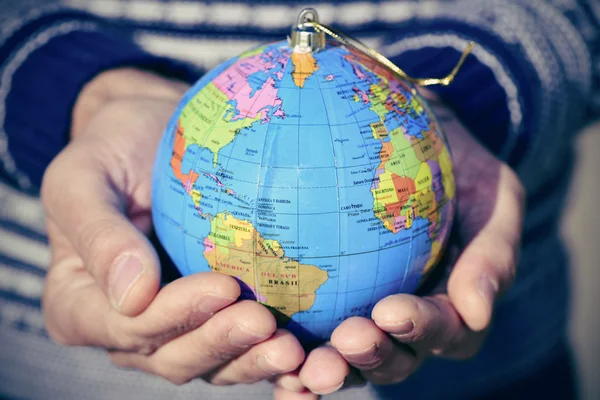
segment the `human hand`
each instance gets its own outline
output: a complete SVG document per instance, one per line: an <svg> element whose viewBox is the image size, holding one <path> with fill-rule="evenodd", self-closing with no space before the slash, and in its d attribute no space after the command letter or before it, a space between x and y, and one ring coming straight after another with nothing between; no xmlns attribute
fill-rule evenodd
<svg viewBox="0 0 600 400"><path fill-rule="evenodd" d="M249 301L236 302L241 288L232 277L215 273L197 274L179 279L160 289L160 267L157 254L145 235L151 231L151 172L155 153L164 128L187 86L146 72L125 69L106 72L98 76L81 93L74 108L71 143L51 164L45 174L42 187L42 199L47 215L48 232L52 254L52 264L47 276L43 305L48 333L56 342L73 346L95 346L108 350L112 361L117 365L143 370L180 384L198 376L214 384L251 383L279 373L296 369L304 359L303 349L293 335L277 328L273 315L262 305Z"/></svg>
<svg viewBox="0 0 600 400"><path fill-rule="evenodd" d="M466 130L449 109L436 100L430 93L425 92L447 136L453 153L458 204L455 224L446 252L445 259L418 295L399 294L390 296L380 301L373 310L372 319L356 317L344 321L334 332L329 346L316 349L309 354L299 373L287 374L276 380L276 400L315 400L318 394L330 393L351 382L369 381L381 385L397 383L409 377L427 357L445 357L464 360L475 355L483 343L492 318L494 304L502 293L509 289L514 279L518 256L524 206L524 191L515 173L481 146ZM432 288L430 282L436 282Z"/></svg>

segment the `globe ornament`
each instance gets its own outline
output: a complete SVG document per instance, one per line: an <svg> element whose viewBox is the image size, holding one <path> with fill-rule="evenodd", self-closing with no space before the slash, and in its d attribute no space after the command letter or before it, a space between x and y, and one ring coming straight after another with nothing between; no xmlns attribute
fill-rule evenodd
<svg viewBox="0 0 600 400"><path fill-rule="evenodd" d="M455 206L455 188L451 156L445 136L423 98L415 91L415 84L432 84L409 77L386 59L356 41L320 24L315 10L303 10L289 40L263 45L229 60L206 74L186 93L165 130L153 168L153 222L159 240L183 276L210 270L236 277L242 289L242 298L253 299L273 309L282 325L306 342L327 340L336 326L350 316L369 316L374 305L383 298L394 293L413 293L440 259L451 228ZM432 83L446 84L452 79L447 77Z"/></svg>

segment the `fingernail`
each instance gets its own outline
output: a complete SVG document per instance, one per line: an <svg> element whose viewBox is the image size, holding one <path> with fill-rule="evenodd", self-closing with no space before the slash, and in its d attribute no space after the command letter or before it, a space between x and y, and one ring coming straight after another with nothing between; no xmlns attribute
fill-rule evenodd
<svg viewBox="0 0 600 400"><path fill-rule="evenodd" d="M113 305L118 309L120 308L130 290L145 270L142 263L138 257L131 255L125 255L118 258L113 265L113 269L109 282L109 291Z"/></svg>
<svg viewBox="0 0 600 400"><path fill-rule="evenodd" d="M407 320L402 321L393 328L393 332L395 336L402 336L407 335L413 332L415 325L414 321L410 319L405 319Z"/></svg>
<svg viewBox="0 0 600 400"><path fill-rule="evenodd" d="M342 355L346 360L354 365L363 369L368 369L373 368L377 365L382 361L380 356L378 356L379 348L375 342L369 348L361 350L353 351L345 351L339 350Z"/></svg>
<svg viewBox="0 0 600 400"><path fill-rule="evenodd" d="M481 276L479 283L479 291L484 300L490 308L492 307L496 295L498 290L498 286L496 282L491 279L485 274Z"/></svg>
<svg viewBox="0 0 600 400"><path fill-rule="evenodd" d="M400 336L404 336L408 335L413 332L415 328L415 322L411 319L406 319L398 323L390 321L384 322L376 321L377 325L381 327L385 327L385 330L396 337Z"/></svg>
<svg viewBox="0 0 600 400"><path fill-rule="evenodd" d="M220 310L233 302L237 299L229 297L222 296L212 293L208 293L203 296L200 300L197 307L199 311L206 313L214 313Z"/></svg>
<svg viewBox="0 0 600 400"><path fill-rule="evenodd" d="M256 361L258 368L264 372L269 374L274 375L280 372L280 370L274 366L273 366L269 360L268 356L263 354L264 355L259 355Z"/></svg>
<svg viewBox="0 0 600 400"><path fill-rule="evenodd" d="M314 394L321 395L327 395L337 391L344 385L344 380L337 385L333 387L328 389L315 391L316 390L311 390Z"/></svg>
<svg viewBox="0 0 600 400"><path fill-rule="evenodd" d="M249 346L260 342L266 339L271 336L265 334L253 332L249 330L241 325L236 325L229 331L228 338L230 343L235 345L242 346Z"/></svg>

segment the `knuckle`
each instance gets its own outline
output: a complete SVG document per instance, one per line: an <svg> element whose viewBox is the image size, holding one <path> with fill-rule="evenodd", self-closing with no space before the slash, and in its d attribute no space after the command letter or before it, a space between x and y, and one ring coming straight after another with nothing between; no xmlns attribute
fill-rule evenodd
<svg viewBox="0 0 600 400"><path fill-rule="evenodd" d="M113 221L108 218L101 218L96 220L92 223L89 223L81 226L78 233L79 240L83 247L99 253L104 246L111 241L111 238L115 236L116 230Z"/></svg>
<svg viewBox="0 0 600 400"><path fill-rule="evenodd" d="M120 323L107 323L107 331L110 343L112 343L115 348L121 351L130 352L134 352L141 355L148 356L154 354L160 345L153 337L146 337L126 332Z"/></svg>
<svg viewBox="0 0 600 400"><path fill-rule="evenodd" d="M199 327L206 319L203 313L198 313L190 304L188 312L184 312L186 317L182 319L178 316L165 310L161 311L160 316L156 321L164 321L164 328L151 333L143 332L133 335L128 339L127 344L132 350L144 355L151 355L157 351L160 347L174 339L191 331Z"/></svg>
<svg viewBox="0 0 600 400"><path fill-rule="evenodd" d="M104 283L108 283L109 275L112 272L110 266L124 250L135 246L120 230L113 218L107 217L97 218L92 222L84 224L80 227L77 235L80 249L85 249L85 256L86 266L98 281Z"/></svg>
<svg viewBox="0 0 600 400"><path fill-rule="evenodd" d="M179 335L177 332L185 333L182 331L177 330L172 330L153 337L139 337L134 341L130 343L131 348L138 353L144 355L149 356L153 354L163 345Z"/></svg>
<svg viewBox="0 0 600 400"><path fill-rule="evenodd" d="M241 346L237 347L225 347L227 346L220 347L209 346L205 349L205 353L207 357L220 363L226 362L239 356L240 353L246 348Z"/></svg>
<svg viewBox="0 0 600 400"><path fill-rule="evenodd" d="M151 341L145 341L147 342L143 342L136 345L136 350L138 354L146 356L149 356L153 354L158 350L159 346L159 344L150 342Z"/></svg>
<svg viewBox="0 0 600 400"><path fill-rule="evenodd" d="M80 248L88 249L89 255L89 259L95 260L99 257L102 259L106 259L105 250L107 246L106 245L111 242L111 237L114 237L116 232L114 225L108 218L96 219L93 223L83 224L79 229L78 236L78 240L80 243Z"/></svg>
<svg viewBox="0 0 600 400"><path fill-rule="evenodd" d="M233 328L218 327L212 326L204 332L201 339L195 345L196 349L203 359L209 360L217 364L222 364L236 358L241 354L249 350L251 346L244 344L243 340L241 343L233 342L230 338L230 333Z"/></svg>

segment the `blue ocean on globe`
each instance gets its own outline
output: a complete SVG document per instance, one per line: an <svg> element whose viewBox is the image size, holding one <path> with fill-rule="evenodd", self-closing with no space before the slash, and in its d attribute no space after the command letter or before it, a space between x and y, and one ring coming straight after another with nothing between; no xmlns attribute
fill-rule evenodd
<svg viewBox="0 0 600 400"><path fill-rule="evenodd" d="M344 46L329 43L319 52L293 50L285 41L257 47L226 62L202 77L184 96L165 131L158 150L153 173L153 221L159 240L183 276L210 270L234 276L242 286L242 297L256 300L272 309L282 324L305 341L327 340L337 325L350 316L369 316L373 307L380 299L395 293L413 293L440 258L450 230L455 206L455 191L451 157L445 137L428 107L413 87L373 60Z"/></svg>

